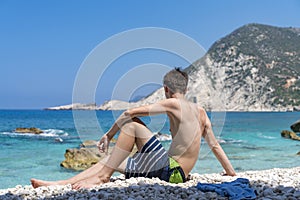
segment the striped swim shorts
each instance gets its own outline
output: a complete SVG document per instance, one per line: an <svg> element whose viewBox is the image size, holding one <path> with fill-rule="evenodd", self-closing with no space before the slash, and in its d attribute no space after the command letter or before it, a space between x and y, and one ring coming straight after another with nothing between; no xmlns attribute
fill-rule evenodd
<svg viewBox="0 0 300 200"><path fill-rule="evenodd" d="M131 157L128 160L125 170L125 178L138 177L146 177L148 178L157 177L168 182L172 182L177 183L185 181L185 176L183 170L175 160L169 157L167 152L160 143L154 135L153 137L148 140L146 144L142 147L141 151L136 153Z"/></svg>

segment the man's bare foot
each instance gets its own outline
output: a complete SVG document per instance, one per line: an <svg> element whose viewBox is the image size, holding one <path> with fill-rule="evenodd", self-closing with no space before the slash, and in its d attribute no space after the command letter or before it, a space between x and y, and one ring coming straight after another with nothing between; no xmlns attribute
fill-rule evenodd
<svg viewBox="0 0 300 200"><path fill-rule="evenodd" d="M82 188L88 189L99 185L105 183L109 182L110 178L109 177L107 178L101 178L97 176L94 176L90 177L84 180L82 180L74 184L72 184L72 188L77 190L80 189L84 189Z"/></svg>
<svg viewBox="0 0 300 200"><path fill-rule="evenodd" d="M37 188L43 186L59 185L64 185L68 184L63 182L64 181L45 181L36 179L32 179L30 180L31 182L31 186L32 184L33 188Z"/></svg>

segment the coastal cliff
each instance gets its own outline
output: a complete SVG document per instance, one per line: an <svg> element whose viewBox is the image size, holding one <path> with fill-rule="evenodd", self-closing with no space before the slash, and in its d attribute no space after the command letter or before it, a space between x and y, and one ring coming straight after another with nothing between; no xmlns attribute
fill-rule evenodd
<svg viewBox="0 0 300 200"><path fill-rule="evenodd" d="M215 42L204 56L185 69L190 78L188 91L186 97L191 101L195 102L209 110L220 111L300 111L300 28L283 28L259 24L248 24L239 28L223 38ZM126 102L114 100L106 102L102 105L93 107L97 110L121 110L152 103L156 101L164 98L163 88L161 88L150 95L137 102Z"/></svg>

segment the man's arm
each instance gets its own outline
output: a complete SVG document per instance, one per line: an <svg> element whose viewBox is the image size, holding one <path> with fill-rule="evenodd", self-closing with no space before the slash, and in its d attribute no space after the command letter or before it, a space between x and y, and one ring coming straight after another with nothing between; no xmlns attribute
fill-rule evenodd
<svg viewBox="0 0 300 200"><path fill-rule="evenodd" d="M204 132L202 136L204 137L208 144L211 149L216 157L219 161L226 172L226 175L235 176L236 174L228 158L220 145L216 139L212 130L211 122L210 121L206 114L205 112L205 114L206 116Z"/></svg>
<svg viewBox="0 0 300 200"><path fill-rule="evenodd" d="M124 124L131 120L135 117L147 116L161 114L169 112L174 109L177 105L178 104L176 100L174 99L165 99L167 100L162 100L156 103L149 105L139 107L130 109L123 112L115 122L111 128L107 133L108 139L112 139L114 136L120 129Z"/></svg>

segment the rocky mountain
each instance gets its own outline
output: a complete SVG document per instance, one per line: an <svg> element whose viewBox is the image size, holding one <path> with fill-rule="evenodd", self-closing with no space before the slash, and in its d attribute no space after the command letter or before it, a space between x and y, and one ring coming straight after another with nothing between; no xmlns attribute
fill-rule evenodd
<svg viewBox="0 0 300 200"><path fill-rule="evenodd" d="M186 96L190 100L195 102L209 110L244 111L288 111L300 109L300 28L283 28L259 24L248 24L239 28L223 38L215 42L204 56L185 69L190 78L188 92ZM118 109L124 109L132 107L151 103L164 98L163 88L160 88L152 94L145 98L137 102L131 103L116 101L116 100L107 102L96 108L105 110Z"/></svg>
<svg viewBox="0 0 300 200"><path fill-rule="evenodd" d="M210 89L206 96L210 96L214 91L224 101L223 105L227 110L242 111L286 110L297 109L300 103L300 29L292 28L282 28L258 24L248 24L236 30L225 37L214 43L205 56L186 69L192 80L191 85L196 84L200 87L208 83ZM197 87L192 86L191 94L201 98L197 93ZM206 106L218 109L213 103ZM206 81L199 84L201 77ZM214 99L208 98L215 104Z"/></svg>

